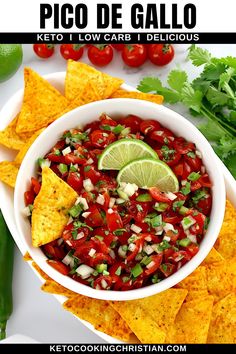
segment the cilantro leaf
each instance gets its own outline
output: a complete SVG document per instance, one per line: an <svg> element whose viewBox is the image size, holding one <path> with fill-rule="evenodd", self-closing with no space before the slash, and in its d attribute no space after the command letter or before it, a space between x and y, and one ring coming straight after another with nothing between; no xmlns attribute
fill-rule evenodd
<svg viewBox="0 0 236 354"><path fill-rule="evenodd" d="M196 66L200 66L204 64L210 63L211 59L211 54L206 50L202 48L198 47L197 48L194 44L190 46L189 50L188 59L190 59L191 60L193 65Z"/></svg>
<svg viewBox="0 0 236 354"><path fill-rule="evenodd" d="M234 177L236 180L236 153L234 153L229 155L225 158L223 158L223 161Z"/></svg>
<svg viewBox="0 0 236 354"><path fill-rule="evenodd" d="M184 85L187 81L188 78L186 72L181 70L173 70L169 73L168 78L168 80L167 81L170 87L174 90L180 93L182 90Z"/></svg>
<svg viewBox="0 0 236 354"><path fill-rule="evenodd" d="M161 81L156 77L146 77L144 78L143 78L137 88L139 90L146 93L151 92L157 92L162 90L163 88Z"/></svg>
<svg viewBox="0 0 236 354"><path fill-rule="evenodd" d="M210 86L206 94L206 97L209 102L214 106L215 105L226 105L229 99L229 97L224 93L220 91L219 91L214 87Z"/></svg>
<svg viewBox="0 0 236 354"><path fill-rule="evenodd" d="M203 95L200 91L196 90L196 91L194 90L190 83L185 83L183 88L182 91L182 100L185 105L197 112L200 112Z"/></svg>
<svg viewBox="0 0 236 354"><path fill-rule="evenodd" d="M221 138L221 137L225 135L225 130L217 123L208 119L206 123L204 124L198 125L198 128L206 138L210 141L214 142L218 142Z"/></svg>

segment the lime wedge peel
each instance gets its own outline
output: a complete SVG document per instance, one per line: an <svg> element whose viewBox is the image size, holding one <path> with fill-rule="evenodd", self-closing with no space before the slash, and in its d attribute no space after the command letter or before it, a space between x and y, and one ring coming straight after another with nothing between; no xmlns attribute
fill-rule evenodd
<svg viewBox="0 0 236 354"><path fill-rule="evenodd" d="M123 167L118 174L117 179L119 185L121 182L132 183L136 184L139 188L146 189L152 187L156 187L162 192L170 192L174 193L178 192L179 188L179 183L177 178L170 168L167 164L159 160L152 158L141 158L132 161Z"/></svg>
<svg viewBox="0 0 236 354"><path fill-rule="evenodd" d="M100 170L104 169L105 170L119 170L130 162L137 159L142 158L149 158L158 159L158 155L149 145L142 141L137 139L121 139L109 145L103 152L99 158L98 163L98 169Z"/></svg>

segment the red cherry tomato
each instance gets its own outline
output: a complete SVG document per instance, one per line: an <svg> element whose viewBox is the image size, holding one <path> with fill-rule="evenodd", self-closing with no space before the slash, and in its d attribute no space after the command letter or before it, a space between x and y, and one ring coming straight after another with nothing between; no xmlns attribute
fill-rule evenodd
<svg viewBox="0 0 236 354"><path fill-rule="evenodd" d="M33 49L37 56L41 58L47 58L51 57L54 53L54 48L56 47L52 44L34 44L33 47Z"/></svg>
<svg viewBox="0 0 236 354"><path fill-rule="evenodd" d="M153 120L145 120L141 122L140 127L141 132L145 135L149 134L155 130L156 130L160 129L160 125L157 121Z"/></svg>
<svg viewBox="0 0 236 354"><path fill-rule="evenodd" d="M30 190L31 191L26 191L24 194L25 205L28 206L28 205L32 205L34 202L35 197L35 193L34 192Z"/></svg>
<svg viewBox="0 0 236 354"><path fill-rule="evenodd" d="M148 56L150 60L153 64L158 66L162 66L166 65L172 61L174 56L174 49L172 45L168 44L153 44L149 46L148 51Z"/></svg>
<svg viewBox="0 0 236 354"><path fill-rule="evenodd" d="M80 192L82 188L83 184L83 178L81 174L77 172L69 172L67 179L67 182L75 191Z"/></svg>
<svg viewBox="0 0 236 354"><path fill-rule="evenodd" d="M67 60L70 59L77 61L78 60L82 57L84 51L83 46L84 45L78 44L62 44L60 47L60 52L63 58Z"/></svg>
<svg viewBox="0 0 236 354"><path fill-rule="evenodd" d="M56 270L60 272L60 273L64 275L68 275L70 271L70 268L63 263L59 261L53 260L47 260L47 263L51 266Z"/></svg>
<svg viewBox="0 0 236 354"><path fill-rule="evenodd" d="M152 187L148 189L150 190L149 191L153 199L154 199L159 202L170 203L170 199L156 187Z"/></svg>
<svg viewBox="0 0 236 354"><path fill-rule="evenodd" d="M125 125L125 126L130 128L131 129L131 133L133 134L137 133L140 129L140 124L142 123L142 119L140 117L133 115L129 115L124 118L122 118L119 122L120 124Z"/></svg>
<svg viewBox="0 0 236 354"><path fill-rule="evenodd" d="M125 46L122 51L122 58L125 64L131 67L138 67L142 65L143 65L147 58L147 50L145 46L141 44L134 44L130 45L125 45Z"/></svg>
<svg viewBox="0 0 236 354"><path fill-rule="evenodd" d="M106 212L106 219L108 228L110 232L112 232L118 229L123 228L123 223L121 218L119 214L116 210L108 209ZM109 212L112 210L112 213Z"/></svg>
<svg viewBox="0 0 236 354"><path fill-rule="evenodd" d="M116 140L116 135L111 132L105 132L101 130L95 130L91 133L90 138L91 142L94 147L99 148L104 148Z"/></svg>
<svg viewBox="0 0 236 354"><path fill-rule="evenodd" d="M109 64L112 61L113 57L113 50L111 46L112 45L100 45L94 46L96 45L92 45L88 48L88 52L87 52L89 60L91 61L91 63L97 66L105 66Z"/></svg>
<svg viewBox="0 0 236 354"><path fill-rule="evenodd" d="M126 46L123 44L111 44L113 48L117 50L118 51L124 50L122 49Z"/></svg>

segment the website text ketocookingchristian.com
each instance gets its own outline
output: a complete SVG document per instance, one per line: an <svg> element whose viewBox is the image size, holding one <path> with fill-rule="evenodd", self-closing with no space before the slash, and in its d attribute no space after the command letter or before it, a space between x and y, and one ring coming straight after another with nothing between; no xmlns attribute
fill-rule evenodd
<svg viewBox="0 0 236 354"><path fill-rule="evenodd" d="M76 345L70 344L55 344L50 345L50 352L72 352L70 353L77 352L92 352L90 353L99 352L109 352L107 353L114 352L154 352L187 352L187 345L154 345L144 344L140 345L138 344L134 345L130 344L123 344L111 345L107 344L82 345L84 344L79 345L75 344Z"/></svg>

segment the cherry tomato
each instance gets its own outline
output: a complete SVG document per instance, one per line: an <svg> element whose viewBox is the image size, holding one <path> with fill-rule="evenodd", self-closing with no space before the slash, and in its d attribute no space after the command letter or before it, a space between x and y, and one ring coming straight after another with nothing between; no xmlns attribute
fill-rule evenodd
<svg viewBox="0 0 236 354"><path fill-rule="evenodd" d="M142 121L143 120L139 117L134 115L129 115L124 118L122 118L119 122L120 124L125 125L125 126L130 128L131 129L131 133L133 134L137 133L140 129L140 125Z"/></svg>
<svg viewBox="0 0 236 354"><path fill-rule="evenodd" d="M34 202L35 197L35 193L34 192L30 190L31 191L26 191L24 194L25 205L28 206L28 205L32 205Z"/></svg>
<svg viewBox="0 0 236 354"><path fill-rule="evenodd" d="M71 59L75 61L79 60L82 56L84 51L83 45L79 44L62 44L60 47L60 52L63 58L67 60L70 59Z"/></svg>
<svg viewBox="0 0 236 354"><path fill-rule="evenodd" d="M40 192L41 186L40 182L35 178L33 176L31 179L31 185L33 190L36 195Z"/></svg>
<svg viewBox="0 0 236 354"><path fill-rule="evenodd" d="M83 178L81 174L77 172L69 172L67 179L67 182L75 191L80 192L82 188L83 184Z"/></svg>
<svg viewBox="0 0 236 354"><path fill-rule="evenodd" d="M156 130L160 129L160 125L157 121L153 120L145 120L141 122L140 127L141 132L145 135L149 134L155 130Z"/></svg>
<svg viewBox="0 0 236 354"><path fill-rule="evenodd" d="M112 232L118 229L123 228L123 223L121 218L119 214L116 210L108 209L106 212L106 219L108 228L110 232ZM113 210L112 211L112 212L109 211Z"/></svg>
<svg viewBox="0 0 236 354"><path fill-rule="evenodd" d="M34 44L33 47L33 49L37 56L41 58L47 58L51 57L54 53L54 48L56 47L52 44Z"/></svg>
<svg viewBox="0 0 236 354"><path fill-rule="evenodd" d="M170 199L156 187L152 187L148 189L150 190L149 191L153 199L154 199L159 202L170 203Z"/></svg>
<svg viewBox="0 0 236 354"><path fill-rule="evenodd" d="M111 44L113 48L117 50L118 51L122 51L125 46L124 44Z"/></svg>
<svg viewBox="0 0 236 354"><path fill-rule="evenodd" d="M94 46L96 45L91 45L88 49L88 57L92 64L96 65L97 66L105 66L109 64L112 61L113 57L113 50L111 46L112 45L100 45Z"/></svg>
<svg viewBox="0 0 236 354"><path fill-rule="evenodd" d="M125 45L125 46L122 51L122 58L125 64L131 67L138 67L142 65L143 65L147 58L147 50L145 46L141 44L134 44L130 45Z"/></svg>
<svg viewBox="0 0 236 354"><path fill-rule="evenodd" d="M174 56L174 49L172 45L168 44L153 44L149 46L148 51L148 56L150 60L153 64L158 66L162 66L166 65L172 61Z"/></svg>
<svg viewBox="0 0 236 354"><path fill-rule="evenodd" d="M60 273L64 275L68 275L70 271L70 268L63 263L59 261L55 260L47 260L47 263L51 266L56 270L60 272Z"/></svg>
<svg viewBox="0 0 236 354"><path fill-rule="evenodd" d="M116 140L116 135L111 132L105 132L101 130L95 130L91 133L90 138L91 142L94 147L99 148L103 148L107 146Z"/></svg>
<svg viewBox="0 0 236 354"><path fill-rule="evenodd" d="M159 255L154 255L150 256L151 260L151 267L146 268L145 271L145 275L148 276L153 273L158 269L159 269L160 266L162 261L163 255L161 254L157 254Z"/></svg>

